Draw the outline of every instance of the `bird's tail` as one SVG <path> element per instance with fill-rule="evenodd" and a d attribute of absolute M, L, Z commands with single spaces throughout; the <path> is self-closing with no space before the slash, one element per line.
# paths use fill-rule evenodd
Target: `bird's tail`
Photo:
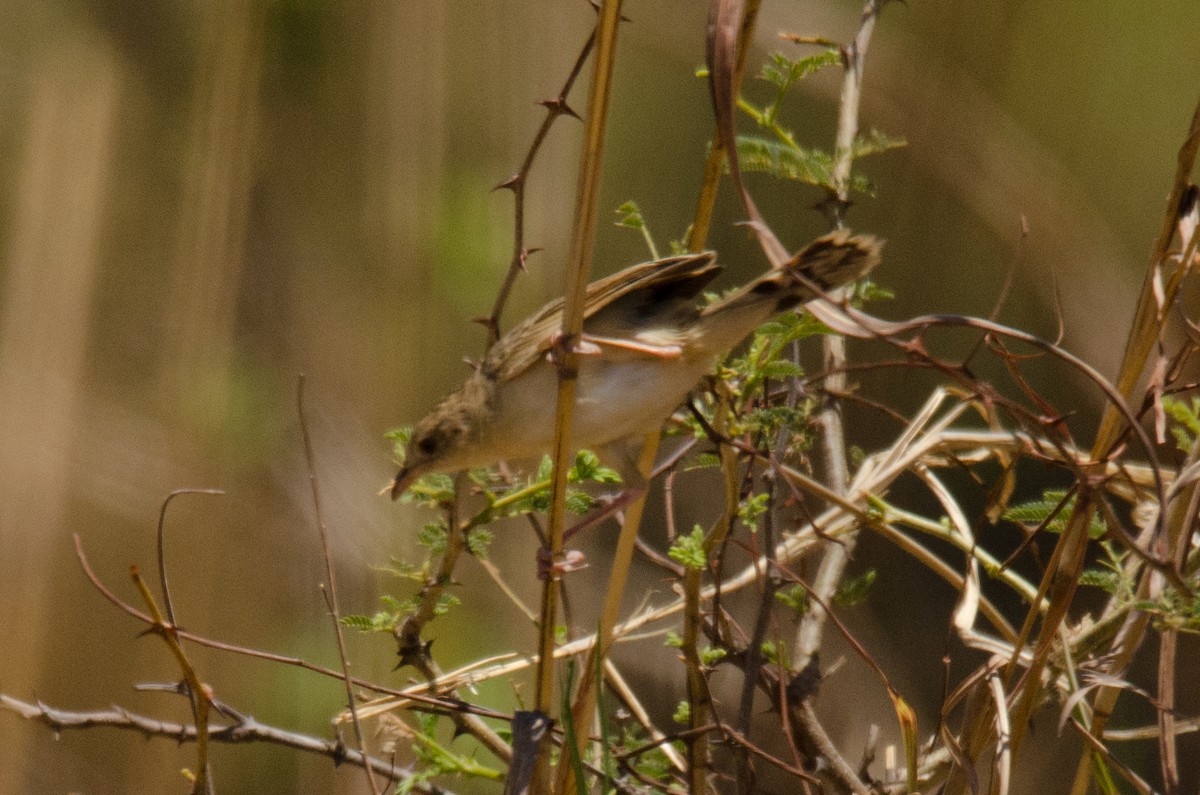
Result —
<path fill-rule="evenodd" d="M 715 349 L 731 347 L 768 319 L 865 276 L 878 265 L 881 259 L 882 241 L 870 235 L 853 235 L 845 230 L 839 230 L 815 239 L 799 252 L 782 268 L 773 269 L 730 295 L 706 307 L 702 312 L 702 323 L 707 319 L 708 335 Z"/>

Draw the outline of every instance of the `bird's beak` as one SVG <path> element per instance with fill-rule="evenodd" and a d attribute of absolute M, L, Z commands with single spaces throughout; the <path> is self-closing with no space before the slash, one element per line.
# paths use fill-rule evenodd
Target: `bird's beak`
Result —
<path fill-rule="evenodd" d="M 415 471 L 409 467 L 404 467 L 399 471 L 390 485 L 382 490 L 379 494 L 388 493 L 393 501 L 398 499 L 418 477 L 419 472 Z"/>

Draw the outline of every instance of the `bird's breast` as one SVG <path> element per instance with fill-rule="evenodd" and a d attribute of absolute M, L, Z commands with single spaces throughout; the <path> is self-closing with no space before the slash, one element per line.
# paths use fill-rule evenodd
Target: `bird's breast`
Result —
<path fill-rule="evenodd" d="M 581 355 L 572 426 L 572 447 L 594 448 L 624 437 L 652 432 L 680 405 L 688 393 L 714 365 L 714 357 L 689 355 L 687 351 L 672 359 L 642 354 L 630 356 Z M 519 459 L 542 455 L 553 446 L 557 382 L 557 370 L 550 362 L 540 362 L 507 383 L 498 385 L 491 443 L 498 450 L 503 450 L 505 458 Z"/>

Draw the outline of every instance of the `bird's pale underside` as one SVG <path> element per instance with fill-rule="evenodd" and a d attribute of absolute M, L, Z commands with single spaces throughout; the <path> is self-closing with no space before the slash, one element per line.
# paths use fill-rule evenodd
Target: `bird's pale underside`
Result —
<path fill-rule="evenodd" d="M 682 255 L 636 265 L 587 286 L 571 446 L 595 449 L 655 430 L 722 357 L 766 320 L 865 275 L 879 263 L 881 242 L 872 237 L 839 231 L 814 240 L 784 267 L 771 271 L 717 302 L 703 307 L 699 292 L 721 271 L 712 252 Z M 552 448 L 558 372 L 551 353 L 562 324 L 561 298 L 539 309 L 496 342 L 473 374 L 414 427 L 404 465 L 389 488 L 395 499 L 418 477 L 429 472 L 456 472 L 475 467 L 540 455 Z"/>

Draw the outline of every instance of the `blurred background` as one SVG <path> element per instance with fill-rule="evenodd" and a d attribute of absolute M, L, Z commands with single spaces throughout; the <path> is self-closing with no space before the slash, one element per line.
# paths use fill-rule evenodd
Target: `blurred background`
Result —
<path fill-rule="evenodd" d="M 71 543 L 77 533 L 97 573 L 132 602 L 128 565 L 154 569 L 154 527 L 162 498 L 178 487 L 223 488 L 226 496 L 182 496 L 168 512 L 167 550 L 181 623 L 208 636 L 336 666 L 336 651 L 318 584 L 324 578 L 297 421 L 296 375 L 307 373 L 307 407 L 346 612 L 372 613 L 381 593 L 404 589 L 375 570 L 392 556 L 412 555 L 421 512 L 374 496 L 393 472 L 385 429 L 412 422 L 467 372 L 461 360 L 482 351 L 483 329 L 467 321 L 487 313 L 511 253 L 512 195 L 490 189 L 515 171 L 544 112 L 533 103 L 556 94 L 594 19 L 586 3 L 255 0 L 0 3 L 0 420 L 0 692 L 72 710 L 124 707 L 181 721 L 188 713 L 180 698 L 133 692 L 132 683 L 178 678 L 166 649 L 100 598 L 82 576 Z M 1200 4 L 1178 0 L 1153 6 L 1071 0 L 916 2 L 886 8 L 868 55 L 861 126 L 908 139 L 909 147 L 861 163 L 877 190 L 851 210 L 851 225 L 888 239 L 879 279 L 899 296 L 876 311 L 894 318 L 939 311 L 987 314 L 1018 251 L 1022 216 L 1030 229 L 1005 321 L 1054 337 L 1053 272 L 1062 286 L 1066 346 L 1113 374 L 1200 80 L 1195 50 Z M 705 85 L 693 75 L 704 58 L 705 3 L 628 1 L 621 41 L 602 208 L 635 199 L 660 243 L 681 236 L 691 216 L 711 124 Z M 0 792 L 176 792 L 195 750 L 105 729 L 61 735 L 0 712 Z M 325 737 L 344 696 L 338 683 L 266 663 L 193 649 L 196 665 L 221 699 L 265 722 Z M 562 119 L 537 162 L 529 193 L 527 245 L 539 247 L 511 302 L 508 323 L 561 289 L 581 126 Z M 319 758 L 261 745 L 214 749 L 219 792 L 361 791 L 362 776 Z M 925 637 L 894 629 L 899 618 L 876 605 L 850 617 L 899 685 L 932 732 L 941 691 L 944 619 Z M 457 611 L 431 631 L 445 665 L 533 645 L 533 631 L 514 609 L 491 615 Z M 753 73 L 769 48 L 800 52 L 774 38 L 780 30 L 847 40 L 857 25 L 859 2 L 765 2 Z M 825 231 L 816 192 L 751 177 L 764 211 L 790 246 Z M 804 144 L 831 148 L 839 74 L 829 69 L 802 83 L 783 117 Z M 947 615 L 955 595 L 906 562 L 882 562 L 876 602 Z M 835 726 L 849 748 L 859 748 L 867 721 L 894 726 L 883 690 L 846 674 L 823 690 L 820 708 L 835 713 L 846 692 L 861 706 Z M 725 196 L 713 236 L 734 284 L 765 267 Z M 387 636 L 350 638 L 355 673 L 393 684 L 405 683 Z M 647 257 L 640 237 L 601 218 L 596 275 Z M 499 539 L 493 554 L 533 592 L 532 539 L 518 531 Z M 920 379 L 868 376 L 867 392 L 904 411 L 925 399 Z M 1062 373 L 1046 373 L 1046 394 L 1085 413 L 1100 404 L 1093 391 Z M 461 587 L 465 602 L 502 604 L 483 575 Z M 678 669 L 662 665 L 663 710 L 683 691 Z M 868 449 L 889 433 L 866 422 L 851 428 L 852 442 Z M 508 684 L 489 689 L 490 704 L 509 711 L 519 704 Z M 604 573 L 602 544 L 579 592 Z M 1037 736 L 1055 737 L 1053 714 Z M 644 587 L 665 588 L 650 571 Z"/>

